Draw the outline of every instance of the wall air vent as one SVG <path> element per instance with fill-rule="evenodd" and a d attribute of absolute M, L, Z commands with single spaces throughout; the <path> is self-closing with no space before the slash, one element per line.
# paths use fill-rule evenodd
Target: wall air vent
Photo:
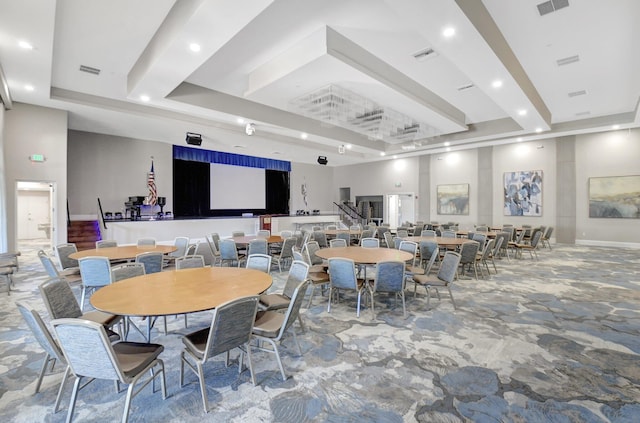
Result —
<path fill-rule="evenodd" d="M 95 75 L 99 75 L 100 73 L 100 69 L 94 68 L 89 66 L 81 65 L 80 66 L 79 70 L 83 72 L 89 73 Z"/>
<path fill-rule="evenodd" d="M 564 57 L 566 58 L 559 59 L 556 61 L 558 66 L 562 66 L 577 62 L 580 60 L 579 55 L 573 55 L 575 56 Z"/>
<path fill-rule="evenodd" d="M 413 57 L 417 60 L 419 61 L 423 61 L 429 58 L 432 58 L 437 56 L 438 55 L 433 48 L 428 47 L 417 52 L 413 53 Z"/>
<path fill-rule="evenodd" d="M 586 95 L 586 90 L 578 90 L 580 91 L 569 92 L 568 95 L 570 98 L 579 96 Z"/>
<path fill-rule="evenodd" d="M 537 6 L 540 16 L 542 16 L 553 12 L 565 7 L 569 6 L 568 0 L 551 0 L 538 4 Z"/>
<path fill-rule="evenodd" d="M 461 86 L 456 89 L 459 91 L 464 91 L 473 88 L 475 85 L 473 83 L 469 83 Z"/>
<path fill-rule="evenodd" d="M 579 112 L 574 115 L 578 116 L 587 116 L 591 114 L 591 112 L 589 111 L 581 111 L 583 112 Z"/>

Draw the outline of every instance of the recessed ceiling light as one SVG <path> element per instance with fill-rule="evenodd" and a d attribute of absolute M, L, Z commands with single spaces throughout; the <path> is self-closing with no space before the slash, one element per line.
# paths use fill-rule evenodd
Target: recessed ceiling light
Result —
<path fill-rule="evenodd" d="M 33 49 L 33 45 L 26 41 L 22 40 L 18 42 L 18 46 L 22 48 L 27 50 L 31 50 Z"/>
<path fill-rule="evenodd" d="M 384 152 L 380 152 L 380 154 L 379 152 L 380 156 L 384 156 L 387 154 Z"/>
<path fill-rule="evenodd" d="M 523 140 L 523 138 L 522 137 L 518 137 L 517 140 L 517 142 L 522 142 Z"/>
<path fill-rule="evenodd" d="M 306 133 L 301 133 L 300 137 L 303 139 L 307 139 L 308 138 L 308 134 Z"/>
<path fill-rule="evenodd" d="M 199 52 L 201 50 L 201 46 L 199 44 L 195 43 L 191 43 L 189 46 L 189 49 L 193 52 Z"/>
<path fill-rule="evenodd" d="M 447 141 L 447 142 L 444 143 L 444 146 L 447 147 L 451 145 L 451 143 Z"/>
<path fill-rule="evenodd" d="M 542 128 L 539 127 L 535 129 L 536 134 L 537 133 L 541 133 L 542 132 Z"/>
<path fill-rule="evenodd" d="M 34 86 L 28 84 L 24 86 L 24 89 L 27 91 L 34 91 Z"/>
<path fill-rule="evenodd" d="M 397 155 L 393 155 L 392 157 L 393 159 L 397 159 L 399 157 Z"/>
<path fill-rule="evenodd" d="M 492 83 L 492 87 L 497 89 L 498 88 L 502 87 L 503 83 L 503 81 L 501 80 L 494 80 Z"/>
<path fill-rule="evenodd" d="M 245 122 L 245 120 L 243 118 L 239 117 L 238 119 L 237 117 L 237 122 L 240 124 L 244 124 Z"/>
<path fill-rule="evenodd" d="M 613 131 L 614 130 L 618 130 L 620 127 L 621 126 L 616 124 L 612 126 Z"/>
<path fill-rule="evenodd" d="M 141 95 L 140 98 L 141 101 L 146 102 L 150 101 L 150 97 L 147 95 Z"/>
<path fill-rule="evenodd" d="M 523 116 L 527 115 L 527 110 L 525 109 L 521 109 L 517 111 L 518 115 Z"/>
<path fill-rule="evenodd" d="M 452 148 L 448 147 L 446 149 L 447 152 L 451 151 L 451 149 Z"/>
<path fill-rule="evenodd" d="M 451 27 L 448 27 L 444 29 L 442 33 L 444 37 L 449 38 L 456 34 L 455 33 L 455 28 Z"/>
<path fill-rule="evenodd" d="M 344 146 L 348 149 L 351 149 L 352 147 L 352 145 L 351 144 L 347 144 Z"/>

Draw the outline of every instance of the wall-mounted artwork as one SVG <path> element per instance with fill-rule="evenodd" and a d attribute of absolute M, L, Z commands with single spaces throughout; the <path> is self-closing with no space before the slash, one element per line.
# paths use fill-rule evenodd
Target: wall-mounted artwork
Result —
<path fill-rule="evenodd" d="M 504 216 L 542 216 L 542 186 L 543 178 L 541 169 L 532 171 L 504 172 Z"/>
<path fill-rule="evenodd" d="M 469 184 L 452 184 L 448 185 L 437 185 L 437 213 L 444 215 L 469 215 Z"/>
<path fill-rule="evenodd" d="M 594 218 L 640 218 L 640 176 L 614 176 L 612 177 L 595 177 L 589 178 L 589 217 Z"/>

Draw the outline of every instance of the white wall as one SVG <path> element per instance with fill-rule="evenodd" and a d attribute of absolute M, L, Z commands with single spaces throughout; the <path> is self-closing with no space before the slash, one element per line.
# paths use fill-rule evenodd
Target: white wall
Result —
<path fill-rule="evenodd" d="M 6 196 L 7 188 L 5 178 L 5 170 L 4 137 L 5 115 L 5 111 L 4 107 L 0 102 L 0 252 L 5 252 L 8 250 L 7 243 L 7 235 Z"/>
<path fill-rule="evenodd" d="M 589 218 L 588 183 L 590 177 L 640 175 L 640 130 L 636 129 L 581 135 L 576 138 L 576 242 L 588 244 L 633 243 L 638 244 L 640 231 L 640 219 L 623 219 Z"/>
<path fill-rule="evenodd" d="M 148 196 L 147 175 L 151 166 L 151 156 L 154 160 L 155 180 L 158 195 L 168 199 L 164 211 L 173 211 L 173 177 L 172 144 L 140 140 L 71 130 L 69 134 L 69 148 L 68 191 L 70 212 L 73 218 L 95 219 L 98 213 L 97 198 L 100 198 L 103 211 L 119 212 L 124 210 L 124 202 L 131 196 Z"/>
<path fill-rule="evenodd" d="M 435 155 L 431 155 L 430 174 L 431 181 L 430 200 L 431 209 L 430 212 L 430 221 L 446 222 L 458 222 L 460 230 L 466 230 L 473 229 L 474 225 L 478 223 L 478 153 L 476 149 L 471 150 L 467 150 Z M 441 215 L 437 213 L 438 208 L 437 193 L 437 186 L 448 184 L 469 184 L 469 215 Z M 483 222 L 489 224 L 492 222 Z"/>
<path fill-rule="evenodd" d="M 335 195 L 332 191 L 332 187 L 331 183 L 333 175 L 333 168 L 326 166 L 296 163 L 292 163 L 292 170 L 290 176 L 290 213 L 295 214 L 297 210 L 319 210 L 323 213 L 330 213 L 335 212 L 332 207 Z M 301 186 L 306 182 L 308 207 L 304 204 Z"/>
<path fill-rule="evenodd" d="M 4 143 L 6 188 L 7 192 L 7 237 L 9 250 L 17 248 L 16 237 L 16 184 L 18 180 L 55 182 L 56 186 L 55 207 L 58 212 L 54 223 L 52 235 L 54 245 L 65 242 L 67 238 L 66 211 L 67 185 L 67 112 L 48 108 L 18 103 L 13 103 L 13 109 L 5 112 Z M 43 163 L 31 163 L 28 158 L 31 154 L 43 154 L 47 160 Z"/>
<path fill-rule="evenodd" d="M 500 226 L 505 223 L 509 223 L 519 226 L 523 224 L 529 224 L 535 227 L 540 225 L 549 226 L 555 226 L 556 218 L 556 183 L 557 179 L 556 172 L 556 138 L 551 139 L 497 146 L 493 146 L 493 185 L 494 205 L 492 225 Z M 504 172 L 526 171 L 530 170 L 542 170 L 543 174 L 542 193 L 542 216 L 538 217 L 522 216 L 504 216 Z"/>

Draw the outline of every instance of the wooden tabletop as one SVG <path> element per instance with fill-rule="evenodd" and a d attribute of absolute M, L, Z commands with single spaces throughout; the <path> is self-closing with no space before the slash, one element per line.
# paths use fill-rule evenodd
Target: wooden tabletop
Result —
<path fill-rule="evenodd" d="M 413 259 L 412 253 L 391 248 L 365 248 L 357 246 L 350 246 L 348 247 L 341 247 L 323 248 L 314 253 L 319 257 L 326 259 L 335 257 L 339 257 L 351 259 L 360 264 L 373 264 L 385 261 L 405 261 Z"/>
<path fill-rule="evenodd" d="M 404 238 L 404 240 L 417 242 L 426 241 L 437 242 L 438 246 L 458 246 L 463 244 L 472 240 L 465 238 L 441 237 L 429 237 L 413 236 Z"/>
<path fill-rule="evenodd" d="M 232 237 L 232 238 L 235 242 L 237 244 L 245 245 L 250 243 L 250 241 L 260 238 L 256 236 L 242 236 L 240 237 Z M 266 238 L 268 244 L 276 243 L 280 243 L 283 242 L 283 238 L 281 236 L 277 235 L 271 235 L 270 237 Z"/>
<path fill-rule="evenodd" d="M 489 238 L 495 238 L 499 232 L 495 231 L 466 231 L 462 230 L 464 231 L 457 231 L 456 234 L 458 236 L 468 236 L 469 232 L 476 233 L 484 235 Z"/>
<path fill-rule="evenodd" d="M 169 245 L 141 246 L 131 245 L 129 246 L 123 246 L 84 250 L 70 254 L 69 257 L 76 260 L 84 257 L 93 256 L 100 256 L 109 258 L 111 260 L 133 259 L 139 254 L 147 252 L 162 252 L 163 254 L 167 254 L 177 250 L 176 246 Z"/>
<path fill-rule="evenodd" d="M 104 287 L 91 296 L 90 301 L 95 308 L 101 311 L 119 315 L 138 316 L 160 316 L 195 312 L 213 309 L 223 303 L 239 297 L 258 294 L 268 289 L 273 281 L 269 274 L 252 269 L 229 267 L 205 267 L 200 268 L 164 271 L 123 280 Z"/>
<path fill-rule="evenodd" d="M 327 235 L 335 236 L 336 235 L 340 233 L 347 233 L 351 235 L 361 235 L 362 231 L 363 230 L 356 230 L 342 229 L 339 229 L 335 230 L 324 230 L 323 232 Z"/>

